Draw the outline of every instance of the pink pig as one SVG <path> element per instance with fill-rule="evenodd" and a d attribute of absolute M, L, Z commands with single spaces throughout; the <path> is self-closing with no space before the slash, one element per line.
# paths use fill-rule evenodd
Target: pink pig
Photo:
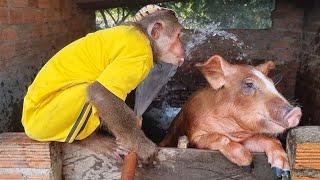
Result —
<path fill-rule="evenodd" d="M 197 91 L 187 101 L 181 111 L 172 123 L 166 136 L 160 144 L 162 146 L 176 146 L 179 137 L 185 134 L 188 138 L 191 146 L 202 149 L 218 150 L 227 158 L 234 163 L 240 166 L 246 166 L 251 164 L 252 160 L 252 156 L 251 152 L 265 152 L 269 162 L 276 172 L 278 176 L 287 175 L 290 168 L 288 162 L 287 155 L 281 145 L 280 141 L 272 136 L 283 132 L 287 129 L 298 125 L 302 114 L 300 107 L 293 107 L 276 89 L 272 80 L 267 77 L 268 72 L 275 67 L 274 63 L 270 61 L 255 67 L 248 65 L 232 65 L 216 54 L 203 64 L 196 65 L 209 83 L 210 86 Z"/>

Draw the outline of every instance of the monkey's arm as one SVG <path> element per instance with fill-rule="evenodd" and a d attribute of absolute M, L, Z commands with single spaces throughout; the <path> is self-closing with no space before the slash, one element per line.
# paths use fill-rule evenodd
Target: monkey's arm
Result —
<path fill-rule="evenodd" d="M 133 150 L 137 152 L 138 156 L 144 161 L 145 161 L 157 152 L 156 145 L 145 136 L 142 130 L 136 127 L 136 121 L 137 119 L 133 111 L 119 98 L 112 93 L 102 85 L 96 81 L 88 87 L 88 96 L 90 103 L 92 103 L 97 110 L 102 124 L 108 128 L 121 142 L 130 146 Z"/>

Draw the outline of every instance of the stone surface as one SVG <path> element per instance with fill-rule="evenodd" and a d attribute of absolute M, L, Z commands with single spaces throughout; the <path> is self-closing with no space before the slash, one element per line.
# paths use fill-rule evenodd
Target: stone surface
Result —
<path fill-rule="evenodd" d="M 159 161 L 156 165 L 152 167 L 148 167 L 138 168 L 136 175 L 137 179 L 157 179 L 161 180 L 166 179 L 166 180 L 185 179 L 252 179 L 269 180 L 276 179 L 272 172 L 265 155 L 260 153 L 255 153 L 253 163 L 254 168 L 246 168 L 240 167 L 232 163 L 227 159 L 219 152 L 215 151 L 191 149 L 162 148 L 159 153 L 158 157 Z"/>
<path fill-rule="evenodd" d="M 157 158 L 159 160 L 153 165 L 147 166 L 139 164 L 136 173 L 136 179 L 164 180 L 187 179 L 259 179 L 261 180 L 276 179 L 272 172 L 265 155 L 260 153 L 254 154 L 254 168 L 243 168 L 233 164 L 217 151 L 191 149 L 161 148 Z M 119 179 L 121 175 L 121 163 L 115 157 L 117 146 L 114 141 L 114 140 L 108 137 L 99 136 L 95 138 L 90 142 L 83 141 L 70 144 L 63 144 L 63 175 L 65 179 Z"/>
<path fill-rule="evenodd" d="M 120 179 L 121 173 L 121 158 L 116 159 L 116 155 L 117 145 L 113 138 L 101 135 L 93 135 L 88 138 L 82 141 L 78 141 L 71 144 L 63 144 L 62 148 L 63 170 L 63 176 L 65 180 L 75 180 L 80 179 L 84 180 L 99 179 L 106 179 L 110 180 L 115 179 Z"/>
<path fill-rule="evenodd" d="M 37 179 L 35 178 L 57 180 L 61 179 L 62 171 L 61 151 L 59 143 L 47 142 L 40 142 L 34 141 L 29 138 L 23 133 L 4 133 L 0 135 L 0 179 Z"/>

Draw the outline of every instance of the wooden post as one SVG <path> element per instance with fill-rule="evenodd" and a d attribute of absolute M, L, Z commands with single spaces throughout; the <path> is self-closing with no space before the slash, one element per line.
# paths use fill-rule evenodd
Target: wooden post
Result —
<path fill-rule="evenodd" d="M 288 134 L 287 139 L 287 149 L 289 161 L 291 169 L 291 176 L 293 180 L 320 179 L 320 126 L 303 126 L 291 130 Z"/>

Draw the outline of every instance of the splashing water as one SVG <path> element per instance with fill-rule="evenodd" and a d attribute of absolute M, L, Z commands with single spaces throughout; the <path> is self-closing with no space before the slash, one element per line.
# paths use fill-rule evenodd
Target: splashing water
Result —
<path fill-rule="evenodd" d="M 151 71 L 146 79 L 138 85 L 136 92 L 135 106 L 134 110 L 137 116 L 141 116 L 147 109 L 160 90 L 162 86 L 164 86 L 175 73 L 178 68 L 174 66 L 169 64 L 162 63 L 158 63 L 160 64 L 155 64 L 155 67 Z M 206 43 L 211 37 L 218 36 L 222 40 L 231 40 L 233 46 L 238 48 L 242 51 L 246 45 L 233 34 L 220 29 L 219 28 L 220 23 L 211 23 L 203 26 L 198 23 L 187 21 L 183 21 L 182 25 L 183 24 L 189 24 L 185 27 L 193 28 L 191 35 L 187 37 L 187 41 L 185 46 L 186 54 L 186 59 L 191 59 L 191 55 L 194 50 L 200 45 Z M 167 129 L 174 118 L 179 112 L 182 109 L 180 108 L 171 107 L 168 103 L 168 99 L 165 97 L 161 108 L 152 108 L 145 114 L 149 119 L 147 120 L 155 122 L 156 126 L 161 129 Z M 241 52 L 238 56 L 237 59 L 241 60 L 243 58 L 247 55 Z M 168 91 L 167 87 L 163 91 Z"/>
<path fill-rule="evenodd" d="M 248 48 L 248 46 L 245 46 L 244 42 L 238 39 L 238 38 L 235 34 L 219 29 L 220 23 L 216 23 L 214 22 L 207 24 L 202 24 L 198 22 L 190 20 L 182 20 L 181 23 L 186 27 L 191 28 L 193 33 L 192 34 L 190 38 L 189 36 L 188 42 L 187 42 L 185 47 L 186 57 L 191 60 L 190 54 L 195 50 L 197 46 L 205 43 L 211 37 L 219 36 L 222 40 L 231 40 L 233 44 L 233 46 L 237 47 L 242 50 L 241 51 L 236 58 L 237 60 L 241 60 L 246 57 L 247 57 L 247 54 L 243 52 L 243 49 Z"/>

